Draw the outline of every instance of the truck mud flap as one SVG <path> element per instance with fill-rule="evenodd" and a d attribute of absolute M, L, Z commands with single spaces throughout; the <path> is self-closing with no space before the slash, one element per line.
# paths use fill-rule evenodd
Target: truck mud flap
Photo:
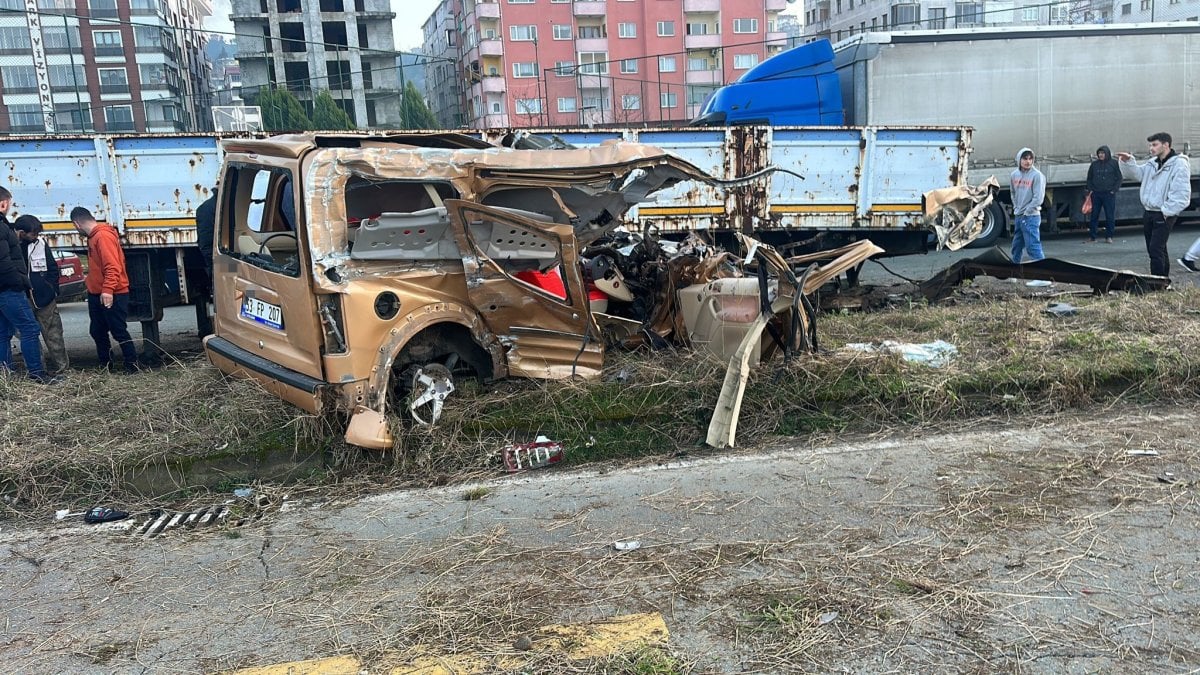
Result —
<path fill-rule="evenodd" d="M 320 413 L 323 407 L 325 382 L 279 365 L 263 357 L 239 347 L 228 340 L 217 336 L 208 336 L 204 341 L 205 352 L 210 362 L 222 371 L 257 381 L 266 389 L 288 402 L 312 413 Z"/>

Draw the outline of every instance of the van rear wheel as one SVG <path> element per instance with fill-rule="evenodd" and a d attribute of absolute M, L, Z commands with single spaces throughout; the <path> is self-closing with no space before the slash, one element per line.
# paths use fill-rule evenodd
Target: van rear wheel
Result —
<path fill-rule="evenodd" d="M 424 426 L 433 426 L 441 416 L 445 400 L 455 389 L 452 372 L 448 367 L 439 363 L 433 363 L 409 368 L 408 375 L 409 395 L 406 401 L 407 412 L 417 424 Z"/>
<path fill-rule="evenodd" d="M 1006 220 L 1003 206 L 994 200 L 983 213 L 983 226 L 980 235 L 968 245 L 968 248 L 986 248 L 995 245 L 1004 233 Z"/>

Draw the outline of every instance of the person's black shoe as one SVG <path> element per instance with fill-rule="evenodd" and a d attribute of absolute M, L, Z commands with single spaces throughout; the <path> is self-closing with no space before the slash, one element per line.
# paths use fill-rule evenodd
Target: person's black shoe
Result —
<path fill-rule="evenodd" d="M 1185 257 L 1182 257 L 1176 260 L 1180 265 L 1186 269 L 1191 272 L 1200 272 L 1200 268 L 1197 268 L 1195 261 L 1189 260 Z"/>
<path fill-rule="evenodd" d="M 40 384 L 47 385 L 55 385 L 60 384 L 63 380 L 62 376 L 51 375 L 44 373 L 36 375 L 29 375 L 29 379 Z"/>

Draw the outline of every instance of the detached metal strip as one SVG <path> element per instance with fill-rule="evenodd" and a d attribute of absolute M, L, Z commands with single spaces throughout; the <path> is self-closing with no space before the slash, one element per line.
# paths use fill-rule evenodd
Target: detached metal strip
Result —
<path fill-rule="evenodd" d="M 683 215 L 723 215 L 725 212 L 725 208 L 722 204 L 717 206 L 685 206 L 663 207 L 639 207 L 638 212 L 639 216 L 660 216 Z"/>
<path fill-rule="evenodd" d="M 808 213 L 855 213 L 855 204 L 802 205 L 796 204 L 774 204 L 769 207 L 769 212 L 773 214 Z"/>

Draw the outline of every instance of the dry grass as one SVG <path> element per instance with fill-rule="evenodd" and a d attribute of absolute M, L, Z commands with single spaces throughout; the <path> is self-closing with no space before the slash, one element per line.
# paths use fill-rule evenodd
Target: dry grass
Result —
<path fill-rule="evenodd" d="M 701 444 L 726 366 L 715 359 L 684 351 L 610 353 L 605 377 L 594 382 L 513 380 L 482 387 L 468 381 L 453 396 L 437 428 L 430 430 L 395 422 L 396 451 L 384 456 L 343 448 L 338 418 L 312 419 L 245 382 L 223 379 L 205 362 L 176 363 L 160 372 L 132 377 L 80 372 L 58 387 L 38 387 L 19 380 L 0 380 L 4 434 L 0 448 L 0 516 L 111 502 L 136 507 L 261 479 L 260 459 L 268 455 L 333 455 L 315 479 L 347 481 L 356 486 L 441 484 L 495 474 L 501 446 L 544 434 L 565 444 L 568 463 L 636 460 L 710 452 Z M 882 434 L 898 428 L 966 427 L 996 419 L 1043 416 L 1088 406 L 1197 400 L 1200 366 L 1200 290 L 1076 299 L 1079 315 L 1060 319 L 1043 313 L 1044 301 L 1018 299 L 823 316 L 818 325 L 822 353 L 766 363 L 753 373 L 743 406 L 738 440 L 744 447 L 764 444 L 781 437 L 803 437 L 816 444 L 843 433 Z M 937 369 L 906 363 L 895 357 L 841 351 L 844 342 L 884 339 L 917 342 L 945 339 L 960 350 L 951 367 Z M 198 479 L 192 469 L 225 459 L 241 467 Z"/>

